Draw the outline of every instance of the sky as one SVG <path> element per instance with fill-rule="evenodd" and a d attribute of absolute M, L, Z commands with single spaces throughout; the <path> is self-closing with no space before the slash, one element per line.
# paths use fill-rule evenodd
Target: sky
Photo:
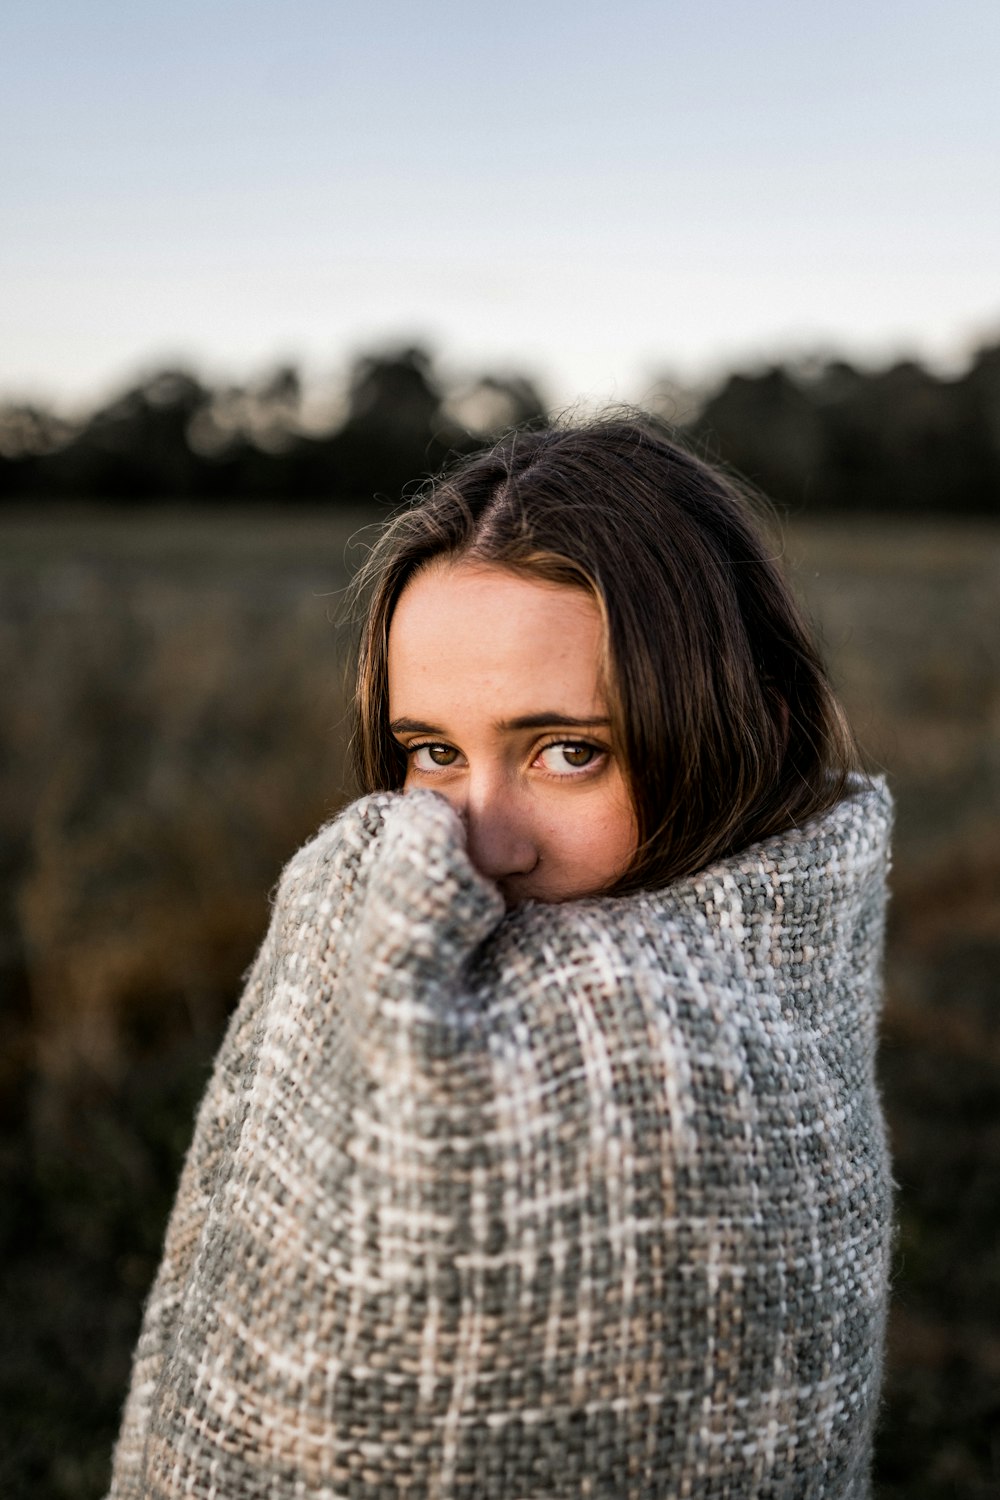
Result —
<path fill-rule="evenodd" d="M 1000 332 L 1000 12 L 997 0 L 601 0 L 508 0 L 492 7 L 463 0 L 173 0 L 157 6 L 109 0 L 5 0 L 0 38 L 0 396 L 82 404 L 108 395 L 142 371 L 182 362 L 210 379 L 246 379 L 286 360 L 323 381 L 360 353 L 409 342 L 427 345 L 449 376 L 526 372 L 554 403 L 641 400 L 661 376 L 695 384 L 772 359 L 840 355 L 868 364 L 911 355 L 951 368 Z"/>

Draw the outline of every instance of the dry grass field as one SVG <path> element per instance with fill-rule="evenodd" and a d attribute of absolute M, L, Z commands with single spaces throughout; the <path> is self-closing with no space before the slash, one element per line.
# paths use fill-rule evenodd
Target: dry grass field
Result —
<path fill-rule="evenodd" d="M 285 859 L 349 794 L 343 766 L 347 632 L 336 623 L 349 567 L 372 516 L 258 511 L 94 513 L 72 510 L 0 517 L 0 980 L 4 1004 L 0 1073 L 0 1250 L 0 1404 L 4 1413 L 0 1495 L 48 1500 L 92 1500 L 101 1494 L 142 1297 L 151 1276 L 194 1106 L 223 1023 L 267 920 L 268 894 Z M 888 771 L 898 804 L 882 1068 L 898 1181 L 899 1244 L 877 1477 L 881 1500 L 939 1500 L 1000 1493 L 1000 851 L 1000 526 L 851 522 L 793 523 L 784 542 L 787 561 L 819 627 L 841 692 L 872 761 Z"/>

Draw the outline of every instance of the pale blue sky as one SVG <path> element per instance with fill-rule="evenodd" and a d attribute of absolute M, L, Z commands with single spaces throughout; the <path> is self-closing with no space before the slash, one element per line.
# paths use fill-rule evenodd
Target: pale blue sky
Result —
<path fill-rule="evenodd" d="M 514 0 L 487 10 L 465 0 L 376 0 L 364 5 L 315 0 L 87 1 L 7 0 L 0 23 L 0 392 L 72 401 L 102 394 L 160 359 L 187 359 L 213 378 L 248 376 L 279 359 L 295 359 L 316 376 L 342 368 L 353 353 L 396 338 L 428 340 L 449 371 L 518 367 L 538 376 L 556 401 L 639 398 L 660 370 L 695 379 L 756 358 L 835 349 L 872 361 L 905 352 L 956 361 L 979 339 L 1000 337 L 1000 12 L 997 0 L 862 0 L 668 3 Z"/>

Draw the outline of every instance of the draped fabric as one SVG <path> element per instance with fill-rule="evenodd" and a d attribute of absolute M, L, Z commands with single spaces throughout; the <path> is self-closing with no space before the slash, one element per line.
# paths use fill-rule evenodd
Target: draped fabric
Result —
<path fill-rule="evenodd" d="M 892 1186 L 874 1065 L 891 802 L 883 783 L 860 783 L 825 815 L 658 892 L 505 908 L 497 890 L 471 868 L 457 815 L 434 793 L 376 794 L 354 803 L 292 858 L 279 883 L 269 929 L 219 1053 L 199 1114 L 138 1344 L 109 1500 L 190 1496 L 232 1500 L 322 1500 L 703 1497 L 857 1500 L 867 1497 L 887 1306 Z"/>

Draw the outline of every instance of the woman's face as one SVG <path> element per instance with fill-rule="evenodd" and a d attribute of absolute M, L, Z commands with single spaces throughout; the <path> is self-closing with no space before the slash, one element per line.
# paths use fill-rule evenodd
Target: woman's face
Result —
<path fill-rule="evenodd" d="M 470 856 L 481 873 L 498 884 L 509 905 L 528 898 L 554 902 L 600 892 L 626 870 L 637 844 L 636 825 L 622 769 L 612 750 L 610 721 L 601 683 L 602 619 L 593 598 L 582 589 L 530 579 L 496 565 L 439 559 L 414 576 L 401 595 L 391 620 L 388 644 L 389 707 L 392 733 L 408 755 L 405 789 L 428 788 L 439 792 L 460 811 L 466 824 Z"/>

